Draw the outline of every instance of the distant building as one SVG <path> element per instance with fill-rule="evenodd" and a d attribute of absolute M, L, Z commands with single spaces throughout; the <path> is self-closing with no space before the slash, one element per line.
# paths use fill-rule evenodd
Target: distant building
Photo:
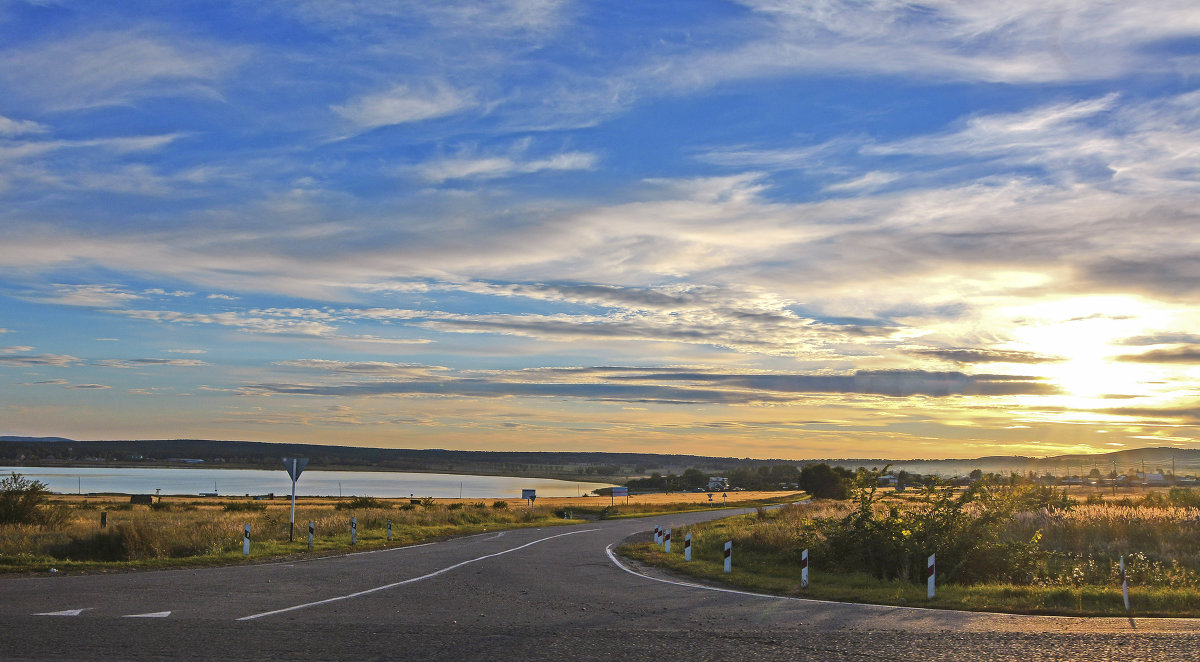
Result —
<path fill-rule="evenodd" d="M 707 489 L 710 491 L 722 491 L 728 488 L 728 478 L 724 477 L 715 477 L 709 477 Z"/>
<path fill-rule="evenodd" d="M 889 474 L 878 477 L 878 486 L 887 487 L 895 487 L 898 482 L 898 477 L 894 475 Z"/>

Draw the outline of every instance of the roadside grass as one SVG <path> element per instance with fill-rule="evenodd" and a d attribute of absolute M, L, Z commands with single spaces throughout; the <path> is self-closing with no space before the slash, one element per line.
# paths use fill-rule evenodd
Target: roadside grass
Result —
<path fill-rule="evenodd" d="M 332 505 L 297 508 L 294 541 L 288 542 L 290 508 L 283 504 L 251 509 L 225 509 L 227 503 L 207 502 L 200 506 L 176 503 L 169 508 L 142 506 L 126 509 L 107 508 L 107 526 L 100 529 L 97 508 L 75 508 L 64 526 L 0 525 L 0 572 L 84 571 L 150 569 L 232 564 L 298 556 L 315 556 L 400 546 L 501 529 L 554 526 L 579 522 L 553 516 L 549 508 L 521 509 L 496 509 L 473 504 L 458 508 L 437 504 L 406 509 L 378 508 L 338 510 Z M 251 554 L 242 556 L 243 525 L 251 525 Z M 308 521 L 316 522 L 313 549 L 307 550 Z M 357 544 L 351 545 L 350 518 L 357 518 Z M 392 542 L 386 540 L 386 523 L 392 521 Z"/>
<path fill-rule="evenodd" d="M 54 525 L 0 525 L 0 573 L 92 572 L 174 568 L 254 563 L 274 559 L 301 558 L 397 547 L 504 529 L 569 525 L 600 518 L 602 508 L 558 506 L 550 499 L 533 508 L 501 501 L 464 500 L 447 502 L 373 499 L 315 499 L 297 503 L 294 541 L 288 542 L 290 507 L 286 501 L 262 501 L 233 498 L 164 498 L 150 506 L 132 504 L 117 496 L 85 500 L 52 498 L 53 507 L 67 511 L 62 521 Z M 614 517 L 635 517 L 710 509 L 691 503 L 635 504 L 629 513 L 618 507 L 608 514 Z M 732 508 L 790 501 L 797 495 L 789 495 L 728 506 Z M 242 556 L 243 525 L 251 524 L 251 554 Z M 316 523 L 313 550 L 307 548 L 308 521 Z M 350 518 L 357 519 L 357 545 L 350 542 Z M 392 521 L 392 542 L 386 540 L 386 523 Z M 100 528 L 101 512 L 106 513 L 107 527 Z M 573 519 L 563 519 L 565 509 Z"/>
<path fill-rule="evenodd" d="M 1082 616 L 1126 616 L 1118 574 L 1103 554 L 1131 542 L 1164 541 L 1171 552 L 1180 551 L 1175 538 L 1194 535 L 1196 513 L 1095 510 L 1076 514 L 1032 513 L 1010 524 L 1022 536 L 1033 522 L 1058 526 L 1048 538 L 1062 542 L 1067 549 L 1053 553 L 1035 581 L 1025 584 L 986 582 L 968 584 L 939 583 L 934 600 L 927 599 L 925 585 L 901 579 L 882 579 L 863 572 L 841 572 L 837 560 L 821 553 L 822 543 L 814 535 L 816 519 L 842 517 L 853 507 L 847 502 L 818 501 L 807 507 L 734 517 L 673 530 L 673 549 L 669 556 L 653 543 L 622 544 L 617 551 L 628 558 L 709 583 L 731 586 L 751 591 L 792 597 L 886 605 L 1030 614 Z M 1126 555 L 1133 616 L 1200 617 L 1200 595 L 1189 567 L 1197 561 L 1191 556 L 1174 563 L 1164 563 L 1155 548 L 1137 547 L 1146 551 Z M 810 548 L 809 588 L 801 589 L 800 551 Z M 723 573 L 723 544 L 733 540 L 733 573 Z M 683 561 L 682 542 L 686 533 L 692 533 L 693 562 Z M 1103 531 L 1108 537 L 1094 537 Z M 1158 526 L 1157 534 L 1147 531 Z"/>
<path fill-rule="evenodd" d="M 560 515 L 565 511 L 569 511 L 572 515 L 582 515 L 599 519 L 613 519 L 642 518 L 662 514 L 669 514 L 715 511 L 788 504 L 809 497 L 804 492 L 790 492 L 778 496 L 735 502 L 723 505 L 719 504 L 700 504 L 692 502 L 677 502 L 621 504 L 600 507 L 592 506 L 570 506 L 557 508 L 555 512 Z"/>

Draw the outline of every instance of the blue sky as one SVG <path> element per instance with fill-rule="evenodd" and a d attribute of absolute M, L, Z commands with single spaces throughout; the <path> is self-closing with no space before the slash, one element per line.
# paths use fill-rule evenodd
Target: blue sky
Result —
<path fill-rule="evenodd" d="M 585 3 L 533 0 L 526 2 L 0 2 L 0 375 L 0 433 L 97 439 L 193 437 L 438 448 L 679 452 L 758 457 L 953 457 L 1099 450 L 1150 445 L 1200 446 L 1200 242 L 1196 231 L 1200 182 L 1200 14 L 1190 2 L 788 2 Z"/>

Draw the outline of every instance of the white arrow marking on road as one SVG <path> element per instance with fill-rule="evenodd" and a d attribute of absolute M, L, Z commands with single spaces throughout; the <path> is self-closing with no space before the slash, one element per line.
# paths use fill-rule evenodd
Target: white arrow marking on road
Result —
<path fill-rule="evenodd" d="M 139 614 L 125 615 L 122 617 L 129 618 L 164 618 L 169 617 L 172 612 L 170 611 L 163 611 L 157 612 Z"/>
<path fill-rule="evenodd" d="M 37 613 L 32 615 L 49 616 L 78 616 L 85 610 L 91 608 L 82 608 L 80 609 L 75 609 L 52 612 Z"/>
<path fill-rule="evenodd" d="M 341 596 L 247 616 L 235 619 L 239 621 L 253 620 L 261 617 L 273 615 L 348 599 L 428 579 L 472 563 L 514 552 L 539 543 L 556 538 L 580 533 L 597 531 L 601 529 L 587 529 L 549 536 L 507 550 L 470 559 L 436 571 L 417 577 Z"/>

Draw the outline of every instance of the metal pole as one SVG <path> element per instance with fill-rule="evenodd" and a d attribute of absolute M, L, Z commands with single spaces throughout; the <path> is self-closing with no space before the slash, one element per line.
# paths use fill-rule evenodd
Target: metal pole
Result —
<path fill-rule="evenodd" d="M 296 473 L 297 459 L 292 457 L 292 468 L 291 472 L 292 480 L 291 505 L 291 510 L 289 534 L 289 542 L 294 542 L 294 536 L 295 511 L 296 505 Z"/>

